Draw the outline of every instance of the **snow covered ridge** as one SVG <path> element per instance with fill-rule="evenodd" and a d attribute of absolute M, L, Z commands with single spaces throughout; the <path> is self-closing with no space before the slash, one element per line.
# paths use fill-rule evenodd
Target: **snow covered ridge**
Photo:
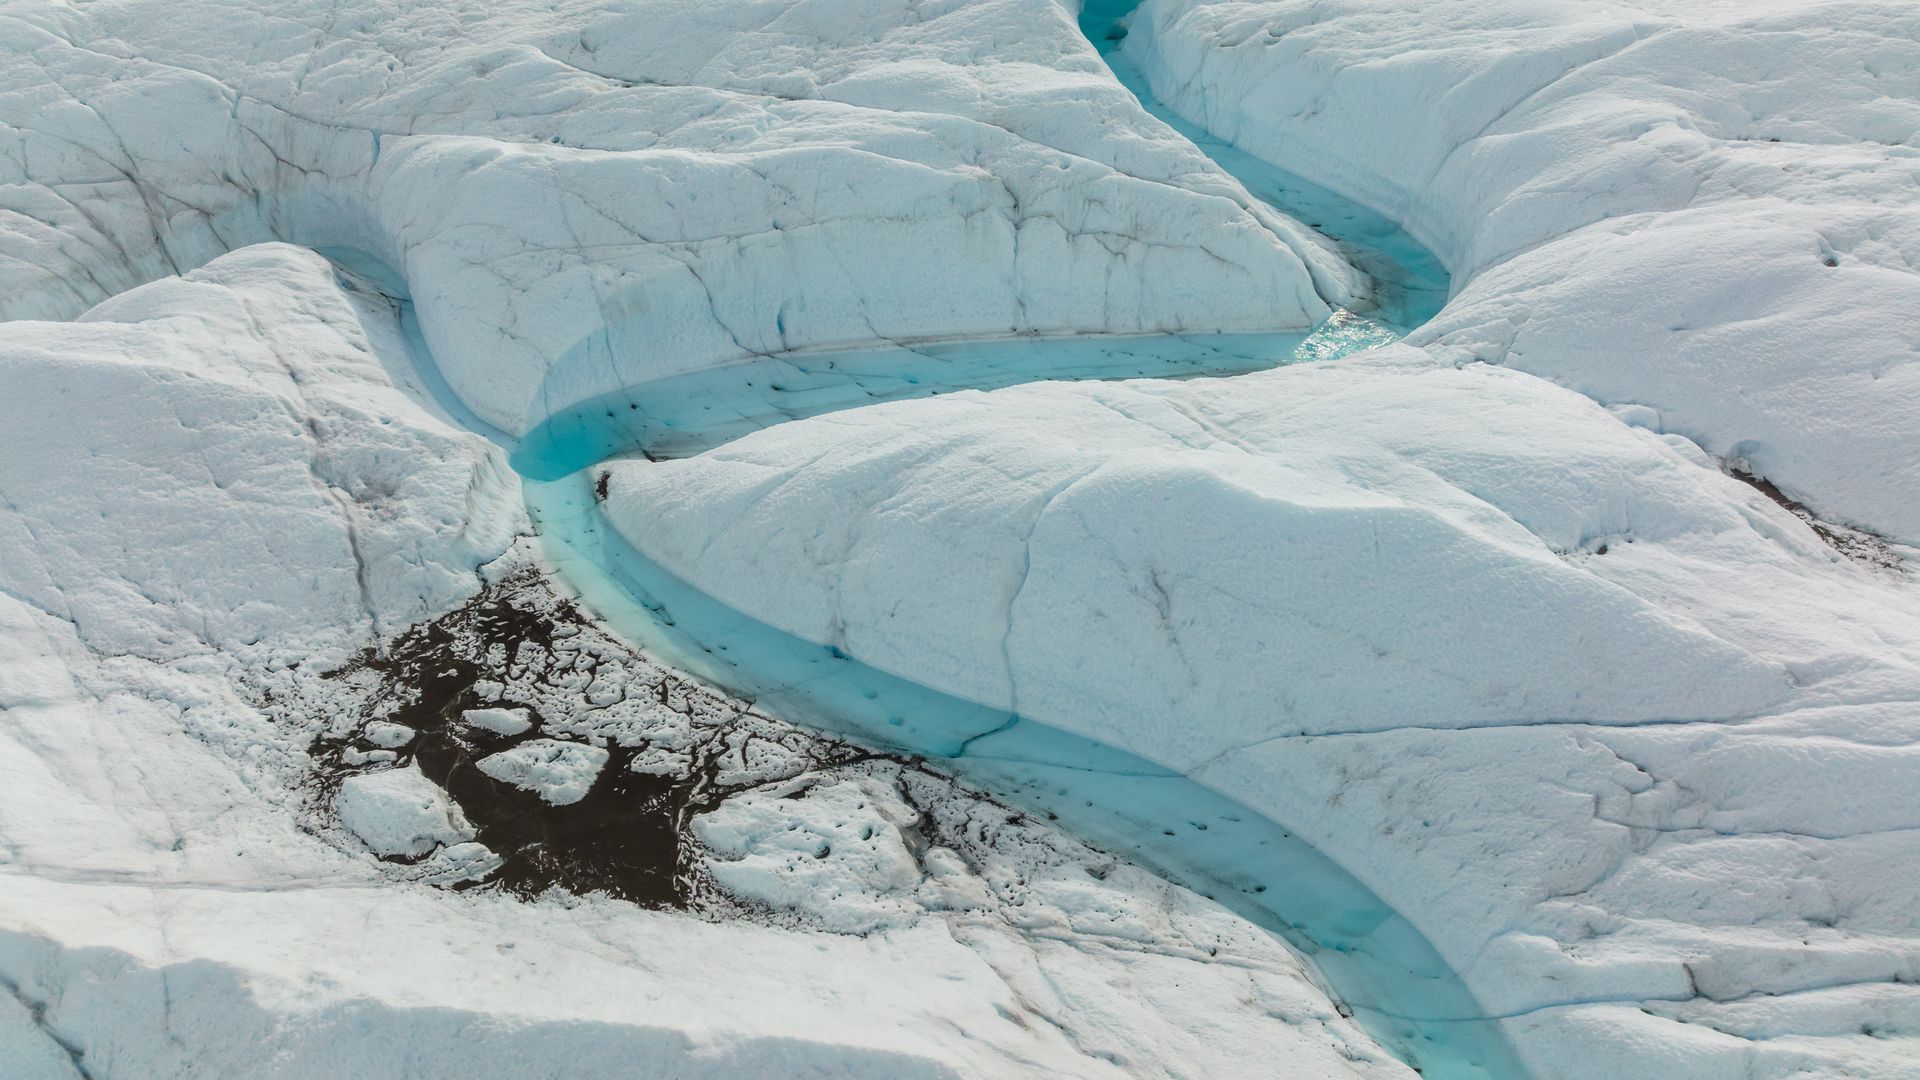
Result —
<path fill-rule="evenodd" d="M 1067 10 L 1053 0 L 841 4 L 491 3 L 373 0 L 344 12 L 328 0 L 178 3 L 173 0 L 121 0 L 80 6 L 13 0 L 0 6 L 0 123 L 0 318 L 67 318 L 127 287 L 199 265 L 223 251 L 266 240 L 367 250 L 402 272 L 418 306 L 422 330 L 458 395 L 494 427 L 519 433 L 559 408 L 651 378 L 776 350 L 893 338 L 1037 332 L 1306 329 L 1365 286 L 1312 232 L 1266 208 L 1115 84 Z"/>
<path fill-rule="evenodd" d="M 286 245 L 262 245 L 109 300 L 72 323 L 9 322 L 0 333 L 0 393 L 8 442 L 1 457 L 0 592 L 72 623 L 89 649 L 161 662 L 228 653 L 269 665 L 342 663 L 372 637 L 390 634 L 464 599 L 478 587 L 473 568 L 504 552 L 522 518 L 505 454 L 484 439 L 446 423 L 422 400 L 409 339 L 391 300 L 365 283 L 342 277 L 318 254 Z"/>
<path fill-rule="evenodd" d="M 1337 859 L 1425 932 L 1541 1076 L 1747 1075 L 1810 1066 L 1852 1076 L 1908 1076 L 1920 1027 L 1920 874 L 1920 599 L 1903 574 L 1841 556 L 1801 520 L 1676 436 L 1651 433 L 1537 378 L 1480 364 L 1458 369 L 1402 346 L 1343 361 L 1220 380 L 1039 385 L 860 408 L 774 427 L 689 459 L 605 464 L 607 516 L 641 553 L 726 603 L 857 660 L 1167 764 L 1267 816 Z"/>
<path fill-rule="evenodd" d="M 1450 358 L 1491 360 L 1545 376 L 1607 404 L 1648 406 L 1659 429 L 1686 435 L 1717 457 L 1764 477 L 1820 514 L 1914 543 L 1920 533 L 1920 347 L 1920 189 L 1920 12 L 1903 2 L 1766 0 L 1735 4 L 1664 0 L 1614 4 L 1497 0 L 1462 5 L 1382 0 L 1147 0 L 1133 16 L 1127 45 L 1161 98 L 1218 135 L 1399 217 L 1450 264 L 1457 292 L 1446 312 L 1411 340 Z"/>
<path fill-rule="evenodd" d="M 1450 728 L 1531 720 L 1674 721 L 1750 717 L 1796 700 L 1831 701 L 1920 689 L 1920 625 L 1894 579 L 1848 564 L 1788 513 L 1700 459 L 1698 449 L 1639 430 L 1542 381 L 1481 366 L 1458 371 L 1401 346 L 1343 362 L 1216 380 L 1034 386 L 866 408 L 773 428 L 690 460 L 611 463 L 606 497 L 613 519 L 641 551 L 725 601 L 789 630 L 964 697 L 1096 734 L 1128 729 L 1145 717 L 1197 715 L 1202 727 L 1157 725 L 1126 748 L 1182 770 L 1262 738 L 1397 726 L 1416 713 Z M 1828 611 L 1835 639 L 1803 629 L 1812 611 Z M 1849 613 L 1875 611 L 1874 631 L 1846 631 Z M 1725 593 L 1755 595 L 1754 610 L 1722 608 Z M 1762 596 L 1799 595 L 1793 610 L 1770 610 Z"/>

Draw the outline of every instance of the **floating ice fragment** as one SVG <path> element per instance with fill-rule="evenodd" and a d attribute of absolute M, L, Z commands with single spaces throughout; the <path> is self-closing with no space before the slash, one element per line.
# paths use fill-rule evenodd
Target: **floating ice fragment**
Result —
<path fill-rule="evenodd" d="M 455 844 L 473 839 L 474 832 L 457 807 L 449 801 L 443 791 L 413 766 L 355 775 L 344 781 L 335 799 L 335 808 L 342 824 L 373 851 L 384 856 L 420 857 L 445 844 Z"/>
<path fill-rule="evenodd" d="M 375 721 L 366 725 L 361 734 L 365 741 L 377 747 L 388 749 L 396 749 L 407 744 L 414 738 L 415 733 L 413 729 L 404 725 L 387 721 Z"/>
<path fill-rule="evenodd" d="M 519 735 L 531 728 L 531 720 L 527 709 L 521 708 L 485 708 L 464 711 L 463 720 L 468 726 L 505 736 Z"/>
<path fill-rule="evenodd" d="M 548 803 L 558 806 L 574 804 L 585 797 L 610 755 L 605 749 L 584 744 L 548 739 L 536 739 L 487 757 L 478 762 L 480 771 L 493 778 L 537 794 Z"/>

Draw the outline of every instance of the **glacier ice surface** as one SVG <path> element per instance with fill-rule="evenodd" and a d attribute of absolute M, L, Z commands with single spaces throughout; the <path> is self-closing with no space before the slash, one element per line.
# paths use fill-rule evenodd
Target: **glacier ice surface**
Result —
<path fill-rule="evenodd" d="M 538 1070 L 563 1053 L 577 1075 L 1247 1075 L 1425 1075 L 1910 1077 L 1920 1050 L 1918 699 L 1914 158 L 1920 26 L 1899 2 L 1235 0 L 733 3 L 288 3 L 0 4 L 0 277 L 0 770 L 0 1071 L 20 1076 L 377 1072 L 406 1051 L 442 1075 Z"/>

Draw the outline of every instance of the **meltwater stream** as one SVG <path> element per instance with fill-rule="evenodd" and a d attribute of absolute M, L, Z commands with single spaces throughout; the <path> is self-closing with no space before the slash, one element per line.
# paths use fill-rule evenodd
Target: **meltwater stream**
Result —
<path fill-rule="evenodd" d="M 1124 50 L 1127 20 L 1142 0 L 1083 0 L 1079 28 L 1095 46 L 1119 82 L 1137 97 L 1146 111 L 1192 143 L 1255 196 L 1325 236 L 1348 262 L 1374 279 L 1376 307 L 1357 320 L 1352 312 L 1337 314 L 1332 326 L 1349 325 L 1352 329 L 1338 335 L 1353 338 L 1351 351 L 1377 344 L 1381 329 L 1398 338 L 1432 318 L 1448 300 L 1449 276 L 1437 257 L 1414 239 L 1396 221 L 1236 147 L 1185 118 L 1154 97 L 1146 75 Z M 1331 327 L 1322 326 L 1320 333 L 1328 336 Z"/>
<path fill-rule="evenodd" d="M 610 626 L 661 661 L 743 696 L 785 719 L 924 757 L 1018 806 L 1054 819 L 1074 834 L 1210 896 L 1284 937 L 1308 957 L 1334 994 L 1377 1039 L 1431 1078 L 1522 1076 L 1497 1028 L 1425 937 L 1335 861 L 1265 817 L 1179 774 L 1095 741 L 933 690 L 786 633 L 720 603 L 665 571 L 621 539 L 601 515 L 593 466 L 615 456 L 675 457 L 696 454 L 768 425 L 883 401 L 1052 379 L 1172 378 L 1231 375 L 1294 362 L 1330 359 L 1396 338 L 1429 317 L 1446 298 L 1447 278 L 1436 260 L 1387 220 L 1198 132 L 1148 97 L 1145 81 L 1113 47 L 1121 37 L 1117 21 L 1134 4 L 1094 2 L 1081 23 L 1145 106 L 1209 153 L 1259 197 L 1321 230 L 1378 284 L 1374 311 L 1340 313 L 1312 334 L 1047 338 L 908 344 L 859 351 L 786 354 L 648 382 L 564 411 L 508 443 L 549 566 Z M 404 286 L 390 275 L 382 287 L 404 301 Z M 436 382 L 435 397 L 453 396 Z"/>

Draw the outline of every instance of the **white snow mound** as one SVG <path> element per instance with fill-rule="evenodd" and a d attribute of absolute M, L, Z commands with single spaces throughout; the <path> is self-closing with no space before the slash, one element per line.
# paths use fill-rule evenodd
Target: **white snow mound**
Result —
<path fill-rule="evenodd" d="M 448 423 L 408 392 L 418 378 L 398 316 L 388 298 L 350 285 L 313 252 L 277 244 L 245 248 L 179 278 L 156 282 L 102 303 L 76 323 L 11 322 L 0 335 L 0 415 L 10 442 L 0 461 L 0 544 L 13 553 L 0 562 L 0 590 L 73 622 L 89 647 L 167 660 L 210 650 L 270 651 L 284 662 L 338 663 L 349 651 L 469 596 L 479 585 L 473 569 L 504 551 L 521 517 L 514 483 L 498 448 Z"/>
<path fill-rule="evenodd" d="M 413 766 L 356 774 L 343 781 L 334 801 L 341 823 L 373 851 L 384 856 L 420 857 L 437 847 L 471 840 L 475 832 L 441 789 Z"/>
<path fill-rule="evenodd" d="M 640 551 L 716 597 L 779 627 L 945 691 L 1101 737 L 1180 769 L 1269 737 L 1403 726 L 1460 727 L 1543 721 L 1668 722 L 1746 717 L 1797 699 L 1828 700 L 1916 685 L 1913 617 L 1884 618 L 1876 631 L 1849 626 L 1849 605 L 1885 605 L 1869 572 L 1844 564 L 1802 523 L 1685 450 L 1539 380 L 1485 366 L 1454 370 L 1404 346 L 1357 361 L 1224 380 L 1035 386 L 873 407 L 775 427 L 691 460 L 612 463 L 607 512 Z M 1814 611 L 1834 617 L 1816 632 L 1804 624 Z M 1881 655 L 1885 664 L 1861 670 L 1858 656 Z M 1771 606 L 1790 595 L 1798 612 Z"/>

